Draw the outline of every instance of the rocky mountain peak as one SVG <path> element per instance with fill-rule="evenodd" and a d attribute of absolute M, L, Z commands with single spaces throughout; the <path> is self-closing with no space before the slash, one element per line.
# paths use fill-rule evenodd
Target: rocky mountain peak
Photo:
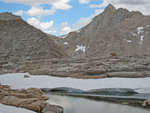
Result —
<path fill-rule="evenodd" d="M 3 12 L 5 13 L 0 13 L 0 20 L 17 20 L 22 18 L 19 16 L 17 16 L 13 14 L 8 12 Z"/>
<path fill-rule="evenodd" d="M 113 5 L 109 4 L 105 9 L 104 12 L 100 14 L 93 18 L 92 22 L 83 28 L 78 32 L 74 32 L 70 33 L 64 38 L 59 41 L 57 40 L 58 44 L 62 45 L 62 46 L 67 52 L 71 57 L 80 57 L 78 58 L 85 57 L 102 57 L 119 56 L 146 55 L 150 55 L 150 54 L 149 50 L 150 46 L 148 43 L 150 43 L 150 37 L 149 39 L 150 31 L 150 16 L 145 16 L 140 13 L 141 12 L 134 11 L 130 12 L 129 10 L 122 8 L 116 9 Z"/>
<path fill-rule="evenodd" d="M 109 13 L 117 11 L 116 10 L 116 8 L 111 4 L 110 4 L 105 8 L 104 13 L 110 12 Z"/>
<path fill-rule="evenodd" d="M 106 10 L 102 11 L 104 12 L 92 19 L 94 20 L 92 21 L 95 25 L 99 25 L 99 27 L 103 28 L 104 27 L 111 23 L 111 20 L 112 18 L 115 14 L 117 10 L 113 5 L 109 4 L 105 9 Z"/>

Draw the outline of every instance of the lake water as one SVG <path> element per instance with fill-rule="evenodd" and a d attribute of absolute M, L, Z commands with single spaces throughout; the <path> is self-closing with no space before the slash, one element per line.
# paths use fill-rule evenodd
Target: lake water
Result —
<path fill-rule="evenodd" d="M 61 96 L 57 95 L 45 94 L 51 99 L 47 101 L 51 104 L 59 105 L 63 107 L 64 109 L 64 113 L 150 113 L 150 110 L 147 110 L 142 108 L 134 107 L 126 105 L 117 104 L 100 101 L 97 101 L 84 98 L 75 97 L 65 96 Z"/>

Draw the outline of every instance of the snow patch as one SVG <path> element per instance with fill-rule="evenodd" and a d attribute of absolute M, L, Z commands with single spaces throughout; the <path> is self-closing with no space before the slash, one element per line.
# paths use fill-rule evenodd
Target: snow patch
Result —
<path fill-rule="evenodd" d="M 144 32 L 144 28 L 142 27 L 138 27 L 137 30 L 137 34 L 140 34 Z"/>
<path fill-rule="evenodd" d="M 68 45 L 68 42 L 64 42 L 63 45 Z"/>
<path fill-rule="evenodd" d="M 37 113 L 32 111 L 26 109 L 20 108 L 15 107 L 6 105 L 0 104 L 0 113 Z"/>
<path fill-rule="evenodd" d="M 133 41 L 129 40 L 125 40 L 130 43 Z"/>
<path fill-rule="evenodd" d="M 132 32 L 129 32 L 134 36 L 138 36 L 138 35 Z"/>
<path fill-rule="evenodd" d="M 5 85 L 10 85 L 12 89 L 13 88 L 18 89 L 35 87 L 36 88 L 50 88 L 63 87 L 67 87 L 84 90 L 86 91 L 88 90 L 106 88 L 124 88 L 139 89 L 141 90 L 138 90 L 139 93 L 143 93 L 142 91 L 143 91 L 142 89 L 144 89 L 144 94 L 146 91 L 146 93 L 150 93 L 150 77 L 144 78 L 113 78 L 95 79 L 82 79 L 68 78 L 50 77 L 52 76 L 40 75 L 35 76 L 29 75 L 31 76 L 27 79 L 24 78 L 24 75 L 26 74 L 30 75 L 28 73 L 14 73 L 10 74 L 4 74 L 0 76 L 0 83 L 4 84 Z M 21 113 L 23 112 L 19 112 L 17 113 Z"/>
<path fill-rule="evenodd" d="M 68 36 L 66 35 L 62 35 L 64 36 L 60 36 L 60 38 L 66 38 Z"/>
<path fill-rule="evenodd" d="M 144 40 L 144 36 L 142 36 L 140 38 L 142 42 Z"/>
<path fill-rule="evenodd" d="M 140 45 L 142 45 L 143 44 L 144 36 L 143 34 L 140 38 Z"/>
<path fill-rule="evenodd" d="M 85 53 L 85 50 L 86 46 L 82 46 L 81 44 L 81 46 L 77 45 L 75 51 L 78 52 L 76 51 L 81 51 Z"/>

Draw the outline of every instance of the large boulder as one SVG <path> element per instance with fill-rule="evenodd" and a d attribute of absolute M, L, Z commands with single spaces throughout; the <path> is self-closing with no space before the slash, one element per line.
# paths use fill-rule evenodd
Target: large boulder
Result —
<path fill-rule="evenodd" d="M 150 100 L 145 100 L 142 104 L 143 107 L 150 106 Z"/>
<path fill-rule="evenodd" d="M 63 108 L 62 107 L 48 104 L 46 106 L 42 111 L 42 113 L 63 113 Z"/>
<path fill-rule="evenodd" d="M 0 103 L 13 106 L 24 108 L 37 112 L 40 112 L 44 110 L 45 112 L 62 113 L 63 113 L 63 108 L 58 106 L 52 105 L 50 105 L 45 101 L 48 100 L 48 97 L 42 96 L 42 91 L 40 89 L 34 88 L 30 88 L 26 90 L 25 89 L 17 90 L 10 89 L 9 86 L 5 85 L 0 85 Z"/>

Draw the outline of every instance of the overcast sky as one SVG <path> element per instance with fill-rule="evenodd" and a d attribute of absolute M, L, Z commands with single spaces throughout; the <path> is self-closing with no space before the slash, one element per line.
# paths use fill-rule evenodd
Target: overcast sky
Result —
<path fill-rule="evenodd" d="M 114 5 L 117 9 L 121 7 L 126 8 L 130 10 L 139 11 L 146 15 L 150 15 L 150 0 L 0 0 L 0 12 L 11 12 L 14 14 L 19 15 L 26 21 L 30 24 L 47 33 L 59 36 L 60 35 L 66 34 L 72 31 L 77 30 L 86 25 L 90 22 L 92 18 L 102 12 L 107 5 L 110 4 Z"/>

